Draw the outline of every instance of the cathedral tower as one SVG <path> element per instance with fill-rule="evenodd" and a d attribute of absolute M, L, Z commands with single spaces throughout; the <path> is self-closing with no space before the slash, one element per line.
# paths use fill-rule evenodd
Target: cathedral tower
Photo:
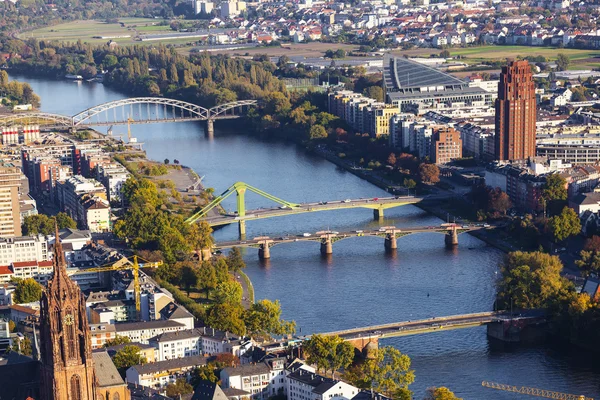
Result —
<path fill-rule="evenodd" d="M 57 227 L 53 258 L 54 274 L 43 293 L 41 300 L 40 325 L 41 359 L 41 398 L 45 400 L 96 400 L 96 379 L 94 371 L 88 322 L 86 317 L 85 302 L 78 285 L 69 278 L 66 271 L 66 263 Z"/>

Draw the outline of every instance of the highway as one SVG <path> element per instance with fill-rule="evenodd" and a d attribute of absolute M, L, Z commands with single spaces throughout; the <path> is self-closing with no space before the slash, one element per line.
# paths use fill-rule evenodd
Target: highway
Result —
<path fill-rule="evenodd" d="M 247 210 L 244 216 L 240 216 L 234 213 L 217 216 L 201 218 L 212 226 L 224 225 L 242 221 L 305 213 L 310 212 L 356 208 L 383 209 L 391 208 L 407 204 L 412 204 L 417 203 L 425 199 L 424 197 L 404 196 L 397 196 L 395 197 L 361 199 L 351 199 L 332 201 L 327 201 L 298 204 L 294 206 L 283 206 L 271 208 L 261 208 L 254 210 Z"/>
<path fill-rule="evenodd" d="M 246 240 L 218 242 L 214 244 L 213 248 L 218 250 L 235 247 L 255 247 L 268 241 L 271 246 L 275 244 L 298 242 L 299 241 L 318 241 L 324 238 L 329 238 L 334 242 L 343 239 L 353 237 L 372 236 L 379 236 L 384 237 L 389 234 L 394 234 L 396 238 L 417 233 L 435 233 L 446 234 L 453 226 L 432 226 L 405 228 L 397 228 L 393 226 L 382 227 L 377 230 L 358 230 L 343 232 L 331 231 L 331 230 L 312 233 L 308 232 L 302 232 L 295 235 L 289 235 L 273 238 L 266 236 L 261 236 Z M 468 232 L 488 228 L 482 224 L 477 225 L 457 225 L 457 229 L 458 233 Z"/>

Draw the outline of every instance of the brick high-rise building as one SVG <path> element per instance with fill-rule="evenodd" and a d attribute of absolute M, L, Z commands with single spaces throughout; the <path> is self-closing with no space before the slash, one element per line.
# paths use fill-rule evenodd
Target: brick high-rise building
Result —
<path fill-rule="evenodd" d="M 495 121 L 495 160 L 512 160 L 525 159 L 536 155 L 536 108 L 535 87 L 532 76 L 531 67 L 527 61 L 512 61 L 506 66 L 502 68 L 499 85 L 498 96 L 495 105 L 496 110 Z"/>
<path fill-rule="evenodd" d="M 436 164 L 445 164 L 455 159 L 462 157 L 462 142 L 459 132 L 453 128 L 449 127 L 445 127 L 443 128 L 438 128 L 434 129 L 432 141 L 432 152 L 431 150 L 432 161 Z"/>

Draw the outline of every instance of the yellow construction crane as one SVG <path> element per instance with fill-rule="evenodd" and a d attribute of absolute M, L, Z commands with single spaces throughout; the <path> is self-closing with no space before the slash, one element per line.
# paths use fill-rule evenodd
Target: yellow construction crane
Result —
<path fill-rule="evenodd" d="M 590 398 L 583 395 L 576 395 L 557 392 L 541 389 L 522 386 L 520 387 L 510 385 L 502 384 L 491 382 L 483 381 L 481 386 L 485 387 L 500 390 L 517 393 L 533 396 L 547 398 L 551 399 L 568 400 L 593 400 L 593 398 Z"/>
<path fill-rule="evenodd" d="M 139 268 L 155 268 L 164 264 L 162 261 L 154 262 L 148 262 L 148 261 L 140 266 L 138 263 L 138 256 L 134 255 L 133 258 L 133 264 L 128 258 L 124 258 L 115 263 L 97 267 L 81 269 L 73 273 L 103 272 L 131 269 L 133 273 L 134 283 L 134 292 L 136 311 L 139 319 L 139 317 L 141 310 L 141 299 L 139 277 Z"/>

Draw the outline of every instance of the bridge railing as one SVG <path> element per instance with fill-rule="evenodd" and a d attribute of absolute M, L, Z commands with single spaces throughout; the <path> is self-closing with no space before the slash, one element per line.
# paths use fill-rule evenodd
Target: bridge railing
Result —
<path fill-rule="evenodd" d="M 431 321 L 446 321 L 468 317 L 474 317 L 472 318 L 483 317 L 501 315 L 504 311 L 494 311 L 490 312 L 486 312 L 467 314 L 457 315 L 442 317 L 437 317 L 434 319 L 426 319 L 397 322 L 364 327 L 360 328 L 354 328 L 345 330 L 323 333 L 323 335 L 331 336 L 336 335 L 342 335 L 362 332 L 367 331 L 373 331 L 391 328 L 393 328 L 399 325 L 410 323 L 411 324 L 417 324 L 426 322 Z"/>

